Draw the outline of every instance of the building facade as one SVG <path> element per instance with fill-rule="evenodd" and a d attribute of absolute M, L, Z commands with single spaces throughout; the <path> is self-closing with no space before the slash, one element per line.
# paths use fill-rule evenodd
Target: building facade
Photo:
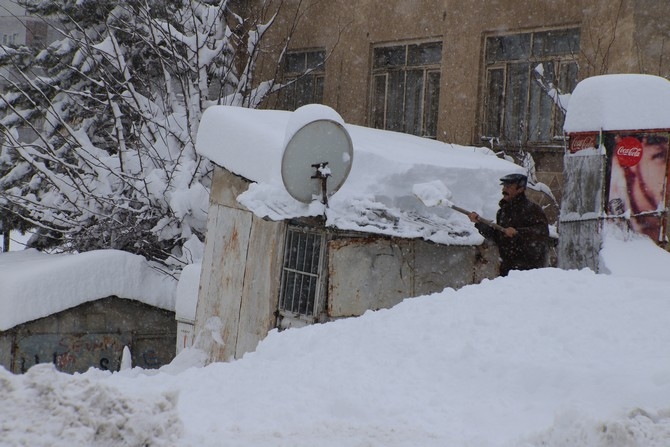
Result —
<path fill-rule="evenodd" d="M 562 128 L 569 94 L 582 78 L 609 73 L 644 73 L 670 77 L 670 24 L 666 19 L 670 10 L 670 2 L 662 0 L 567 0 L 559 2 L 544 0 L 425 0 L 409 2 L 400 0 L 310 1 L 287 1 L 270 32 L 270 42 L 276 42 L 290 33 L 296 16 L 301 17 L 291 37 L 283 69 L 283 81 L 293 83 L 265 105 L 270 108 L 294 108 L 309 102 L 320 102 L 334 108 L 349 123 L 404 132 L 463 145 L 488 146 L 519 163 L 535 168 L 537 180 L 549 186 L 560 203 L 565 142 Z"/>

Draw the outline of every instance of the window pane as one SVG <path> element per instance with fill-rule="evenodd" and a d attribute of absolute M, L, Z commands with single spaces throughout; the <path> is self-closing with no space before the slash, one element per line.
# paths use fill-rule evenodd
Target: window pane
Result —
<path fill-rule="evenodd" d="M 530 93 L 528 137 L 529 141 L 534 142 L 549 142 L 551 139 L 551 122 L 553 102 L 548 93 L 537 83 L 532 83 Z"/>
<path fill-rule="evenodd" d="M 530 91 L 528 138 L 532 142 L 550 142 L 553 136 L 551 123 L 553 106 L 553 101 L 550 95 L 535 79 L 538 75 L 534 68 L 533 74 L 534 78 L 531 82 Z M 554 71 L 554 62 L 546 62 L 542 64 L 543 70 L 540 79 L 547 87 L 551 86 L 555 86 Z"/>
<path fill-rule="evenodd" d="M 374 49 L 374 62 L 373 67 L 375 68 L 394 67 L 405 66 L 405 58 L 406 46 L 399 46 L 397 47 L 383 47 Z"/>
<path fill-rule="evenodd" d="M 409 66 L 435 64 L 439 64 L 441 60 L 442 46 L 441 42 L 434 42 L 434 43 L 410 45 L 408 47 L 408 56 L 407 65 Z"/>
<path fill-rule="evenodd" d="M 323 64 L 325 59 L 325 52 L 321 51 L 306 52 L 306 68 L 309 69 L 317 68 Z"/>
<path fill-rule="evenodd" d="M 565 30 L 555 30 L 535 33 L 533 39 L 533 48 L 532 55 L 540 57 L 544 56 L 563 55 L 578 55 L 580 47 L 580 33 L 578 28 Z"/>
<path fill-rule="evenodd" d="M 521 64 L 510 64 L 508 68 L 505 96 L 505 114 L 504 118 L 505 132 L 503 136 L 510 142 L 517 142 L 521 143 L 525 142 L 524 130 L 526 125 L 526 106 L 528 98 L 529 78 L 529 64 L 525 63 Z"/>
<path fill-rule="evenodd" d="M 503 36 L 498 36 L 488 37 L 486 41 L 486 63 L 492 63 L 497 61 L 516 60 L 524 60 L 528 58 L 530 54 L 530 45 L 531 33 L 521 34 Z"/>
<path fill-rule="evenodd" d="M 565 62 L 560 65 L 559 72 L 558 86 L 561 92 L 572 92 L 577 84 L 578 70 L 578 66 L 576 62 Z M 561 110 L 557 110 L 554 128 L 554 136 L 558 137 L 562 136 L 565 117 L 565 113 Z"/>
<path fill-rule="evenodd" d="M 501 135 L 501 124 L 503 116 L 504 86 L 504 69 L 493 69 L 488 71 L 487 82 L 487 94 L 486 115 L 484 125 L 484 135 L 490 137 L 494 136 L 496 137 Z"/>
<path fill-rule="evenodd" d="M 323 103 L 323 99 L 324 85 L 325 79 L 322 75 L 315 78 L 315 85 L 314 94 L 311 100 L 312 103 L 316 103 L 320 104 Z"/>
<path fill-rule="evenodd" d="M 407 71 L 406 80 L 405 112 L 405 132 L 414 135 L 422 135 L 422 104 L 423 82 L 423 70 L 414 70 L 412 71 Z"/>
<path fill-rule="evenodd" d="M 425 105 L 425 127 L 424 136 L 434 138 L 437 136 L 437 127 L 440 84 L 440 71 L 433 71 L 427 73 L 427 83 Z"/>
<path fill-rule="evenodd" d="M 401 132 L 404 130 L 404 125 L 403 121 L 404 115 L 404 95 L 405 89 L 404 72 L 398 71 L 393 71 L 388 74 L 387 106 L 386 113 L 386 121 L 385 128 L 389 130 Z"/>
<path fill-rule="evenodd" d="M 295 99 L 295 107 L 297 108 L 303 105 L 308 104 L 313 102 L 314 78 L 310 76 L 300 77 L 296 82 Z"/>
<path fill-rule="evenodd" d="M 286 71 L 290 73 L 302 73 L 305 69 L 305 53 L 288 53 L 286 56 Z"/>
<path fill-rule="evenodd" d="M 374 77 L 373 82 L 373 90 L 374 94 L 373 103 L 373 107 L 371 115 L 372 119 L 372 128 L 385 129 L 385 109 L 386 87 L 386 75 L 379 75 Z"/>

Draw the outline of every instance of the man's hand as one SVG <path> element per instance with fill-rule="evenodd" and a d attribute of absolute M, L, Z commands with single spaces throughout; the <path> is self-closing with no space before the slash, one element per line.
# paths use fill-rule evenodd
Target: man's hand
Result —
<path fill-rule="evenodd" d="M 506 227 L 503 232 L 505 236 L 511 238 L 517 235 L 518 233 L 518 232 L 515 228 L 511 227 Z"/>
<path fill-rule="evenodd" d="M 475 223 L 479 222 L 479 215 L 475 212 L 471 212 L 468 214 L 468 218 L 469 218 L 471 222 Z"/>

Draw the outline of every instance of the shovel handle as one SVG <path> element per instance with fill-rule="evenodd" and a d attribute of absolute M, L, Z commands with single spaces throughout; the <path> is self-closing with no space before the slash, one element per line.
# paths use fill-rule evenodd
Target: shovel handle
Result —
<path fill-rule="evenodd" d="M 505 228 L 494 222 L 490 220 L 480 217 L 479 216 L 479 221 L 499 231 L 504 232 Z M 450 203 L 449 207 L 463 214 L 468 215 L 472 212 L 465 209 L 455 205 L 451 204 Z"/>

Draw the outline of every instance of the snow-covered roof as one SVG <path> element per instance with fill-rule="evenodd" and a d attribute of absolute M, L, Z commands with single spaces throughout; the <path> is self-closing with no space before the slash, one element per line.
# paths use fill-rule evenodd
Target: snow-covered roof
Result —
<path fill-rule="evenodd" d="M 566 133 L 597 131 L 652 129 L 670 129 L 670 115 L 668 108 L 670 101 L 670 81 L 658 76 L 639 74 L 612 74 L 586 78 L 577 85 L 569 100 L 564 127 Z"/>
<path fill-rule="evenodd" d="M 257 216 L 277 220 L 326 214 L 327 225 L 346 230 L 353 230 L 411 238 L 419 237 L 445 244 L 479 244 L 483 240 L 467 217 L 444 206 L 427 208 L 412 193 L 413 185 L 436 180 L 442 181 L 452 195 L 453 203 L 491 218 L 495 215 L 500 197 L 499 177 L 514 172 L 524 172 L 522 167 L 499 158 L 487 148 L 460 146 L 405 134 L 346 124 L 334 110 L 322 105 L 308 105 L 293 112 L 270 110 L 257 110 L 226 106 L 208 107 L 202 118 L 198 132 L 196 148 L 198 152 L 220 166 L 251 181 L 249 188 L 236 199 Z M 285 144 L 295 131 L 294 114 L 300 113 L 302 124 L 306 115 L 314 119 L 328 119 L 342 123 L 353 143 L 353 160 L 350 172 L 343 185 L 330 199 L 326 210 L 318 200 L 308 204 L 297 201 L 286 191 L 281 178 L 281 162 Z"/>
<path fill-rule="evenodd" d="M 111 296 L 130 299 L 161 308 L 174 311 L 177 281 L 172 278 L 153 269 L 144 257 L 117 250 L 99 250 L 76 254 L 47 254 L 31 249 L 0 254 L 0 330 L 6 330 L 20 324 L 57 313 L 84 303 Z"/>

